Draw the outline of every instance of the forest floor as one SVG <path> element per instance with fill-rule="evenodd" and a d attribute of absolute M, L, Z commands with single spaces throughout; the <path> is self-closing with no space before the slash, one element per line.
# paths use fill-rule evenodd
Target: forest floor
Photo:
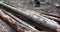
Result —
<path fill-rule="evenodd" d="M 15 7 L 20 9 L 21 8 L 27 10 L 32 10 L 39 13 L 45 13 L 57 16 L 60 16 L 60 11 L 59 13 L 60 9 L 57 9 L 57 8 L 47 4 L 45 5 L 41 5 L 40 7 L 36 7 L 32 4 L 29 3 L 29 0 L 6 0 L 3 2 L 5 2 Z"/>

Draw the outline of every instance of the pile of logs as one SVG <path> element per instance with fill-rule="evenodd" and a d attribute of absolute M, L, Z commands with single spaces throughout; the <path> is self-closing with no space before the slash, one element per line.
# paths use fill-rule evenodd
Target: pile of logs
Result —
<path fill-rule="evenodd" d="M 1 18 L 2 18 L 14 28 L 19 32 L 27 32 L 25 31 L 30 32 L 30 31 L 33 32 L 37 32 L 39 31 L 33 28 L 28 27 L 28 25 L 26 28 L 27 23 L 26 25 L 22 24 L 21 24 L 15 20 L 13 19 L 9 16 L 5 14 L 0 10 L 0 14 Z M 20 21 L 21 23 L 21 20 Z M 23 21 L 22 20 L 22 22 L 23 22 Z"/>
<path fill-rule="evenodd" d="M 37 23 L 35 24 L 37 28 L 38 27 L 38 28 L 41 28 L 42 30 L 45 30 L 50 32 L 59 32 L 60 31 L 60 24 L 59 24 L 60 22 L 59 21 L 60 21 L 60 18 L 54 17 L 53 16 L 49 16 L 50 15 L 40 14 L 40 13 L 36 13 L 34 11 L 29 11 L 27 10 L 27 11 L 23 11 L 22 9 L 18 9 L 13 7 L 2 2 L 0 2 L 0 6 L 2 6 L 3 7 L 3 9 L 5 9 L 5 10 L 0 10 L 0 16 L 5 22 L 8 23 L 10 26 L 12 26 L 17 32 L 41 32 L 33 27 L 29 25 L 20 19 L 15 16 L 13 14 L 18 14 L 24 17 L 25 19 L 33 21 L 34 23 Z M 12 12 L 12 13 L 9 13 L 9 12 Z M 7 10 L 5 11 L 5 10 Z M 7 12 L 7 11 L 9 11 Z"/>

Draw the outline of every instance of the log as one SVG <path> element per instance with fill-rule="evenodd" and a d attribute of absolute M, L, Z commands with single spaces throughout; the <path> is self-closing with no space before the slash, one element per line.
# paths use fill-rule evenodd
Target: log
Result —
<path fill-rule="evenodd" d="M 33 27 L 27 23 L 18 18 L 12 14 L 4 10 L 2 10 L 2 11 L 11 17 L 15 20 L 17 21 L 26 27 L 26 28 L 31 29 L 38 31 L 38 30 Z"/>
<path fill-rule="evenodd" d="M 15 30 L 5 22 L 3 22 L 5 21 L 0 18 L 0 32 L 15 32 Z"/>
<path fill-rule="evenodd" d="M 30 20 L 30 24 L 35 26 L 31 27 L 30 25 L 23 21 L 18 18 L 10 13 L 4 10 L 3 11 L 3 12 L 10 16 L 14 19 L 18 21 L 18 22 L 23 24 L 24 25 L 28 27 L 26 28 L 34 29 L 38 31 L 38 30 L 33 27 L 37 27 L 43 31 L 53 32 L 51 30 L 47 29 L 47 28 L 37 24 L 38 23 L 32 22 Z M 15 13 L 14 12 L 14 14 L 15 14 Z M 27 20 L 27 19 L 26 18 L 26 20 Z"/>
<path fill-rule="evenodd" d="M 43 14 L 51 16 L 58 18 L 60 18 L 59 14 L 58 16 L 56 15 L 54 15 L 47 13 L 41 13 Z"/>
<path fill-rule="evenodd" d="M 52 20 L 54 20 L 60 23 L 60 18 L 55 17 L 43 14 L 40 14 L 43 16 Z"/>
<path fill-rule="evenodd" d="M 13 27 L 19 32 L 40 32 L 32 29 L 27 28 L 19 23 L 19 22 L 16 21 L 7 15 L 5 14 L 0 10 L 0 14 L 1 18 L 2 18 Z"/>
<path fill-rule="evenodd" d="M 44 17 L 39 14 L 37 15 L 38 14 L 33 14 L 36 12 L 32 11 L 31 12 L 27 10 L 28 11 L 22 11 L 24 10 L 15 8 L 3 3 L 2 1 L 0 4 L 0 6 L 6 7 L 5 8 L 13 11 L 20 14 L 21 15 L 22 15 L 27 18 L 39 24 L 41 24 L 46 27 L 53 30 L 60 29 L 60 26 L 56 21 L 48 19 L 49 18 Z"/>

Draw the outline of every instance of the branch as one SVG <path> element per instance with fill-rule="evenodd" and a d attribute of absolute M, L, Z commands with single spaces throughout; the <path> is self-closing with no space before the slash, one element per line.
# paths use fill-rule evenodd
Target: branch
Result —
<path fill-rule="evenodd" d="M 43 14 L 41 15 L 43 16 L 50 19 L 55 20 L 58 22 L 60 22 L 60 19 L 55 17 Z"/>

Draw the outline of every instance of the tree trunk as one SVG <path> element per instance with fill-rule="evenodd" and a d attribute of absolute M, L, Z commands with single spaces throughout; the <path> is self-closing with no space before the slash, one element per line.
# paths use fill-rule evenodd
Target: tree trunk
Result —
<path fill-rule="evenodd" d="M 37 31 L 32 29 L 26 28 L 27 27 L 23 25 L 16 21 L 12 18 L 9 16 L 5 14 L 0 10 L 0 14 L 1 18 L 2 18 L 13 27 L 19 32 L 39 32 Z"/>
<path fill-rule="evenodd" d="M 3 22 L 5 21 L 0 18 L 0 32 L 15 32 L 15 30 L 5 22 Z"/>
<path fill-rule="evenodd" d="M 6 4 L 2 3 L 0 3 L 1 5 L 7 9 L 13 10 L 15 12 L 20 13 L 18 14 L 22 15 L 27 18 L 39 24 L 41 24 L 46 27 L 53 30 L 60 29 L 60 26 L 57 22 L 44 17 L 39 14 L 34 14 L 35 12 L 34 11 L 30 11 L 26 10 L 28 11 L 24 11 L 21 9 L 17 9 Z"/>

